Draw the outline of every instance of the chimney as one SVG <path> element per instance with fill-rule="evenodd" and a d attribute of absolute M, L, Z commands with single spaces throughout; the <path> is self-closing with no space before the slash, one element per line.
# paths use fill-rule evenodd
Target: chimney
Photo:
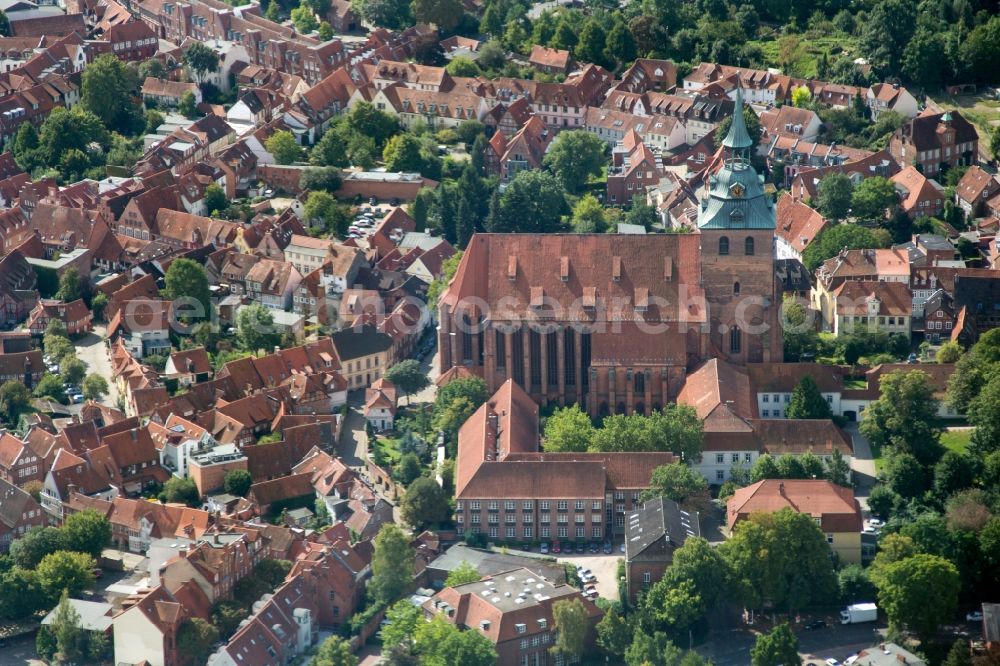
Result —
<path fill-rule="evenodd" d="M 785 489 L 783 481 L 779 481 L 778 491 L 780 495 L 785 496 Z"/>

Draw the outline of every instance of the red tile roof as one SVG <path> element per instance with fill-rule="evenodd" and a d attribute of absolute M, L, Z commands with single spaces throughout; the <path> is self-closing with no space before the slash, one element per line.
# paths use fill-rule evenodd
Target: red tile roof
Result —
<path fill-rule="evenodd" d="M 770 479 L 737 490 L 727 505 L 727 524 L 730 529 L 739 521 L 756 512 L 774 512 L 786 508 L 820 519 L 820 527 L 825 532 L 860 532 L 862 528 L 861 508 L 851 489 L 842 487 L 825 480 L 812 479 L 806 480 L 780 480 Z"/>

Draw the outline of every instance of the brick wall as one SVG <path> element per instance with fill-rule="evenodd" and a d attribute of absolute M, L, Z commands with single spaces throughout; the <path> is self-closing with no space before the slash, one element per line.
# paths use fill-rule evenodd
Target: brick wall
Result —
<path fill-rule="evenodd" d="M 200 466 L 193 462 L 189 464 L 189 475 L 195 482 L 199 492 L 203 496 L 213 491 L 223 487 L 224 477 L 229 471 L 238 469 L 247 470 L 247 458 L 242 458 L 237 460 L 204 466 Z"/>
<path fill-rule="evenodd" d="M 283 165 L 260 164 L 257 168 L 257 178 L 273 189 L 283 191 L 292 194 L 297 194 L 301 192 L 299 182 L 304 169 L 300 167 Z"/>

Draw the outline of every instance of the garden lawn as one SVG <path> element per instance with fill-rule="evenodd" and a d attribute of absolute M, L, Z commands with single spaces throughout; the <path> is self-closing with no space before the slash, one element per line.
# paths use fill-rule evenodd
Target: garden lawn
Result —
<path fill-rule="evenodd" d="M 954 451 L 958 453 L 965 453 L 969 445 L 972 433 L 971 429 L 963 430 L 950 430 L 943 433 L 941 437 L 941 443 L 947 450 Z"/>

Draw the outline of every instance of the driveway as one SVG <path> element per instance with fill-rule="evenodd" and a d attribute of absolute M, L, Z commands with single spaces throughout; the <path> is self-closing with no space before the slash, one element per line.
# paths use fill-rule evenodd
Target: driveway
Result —
<path fill-rule="evenodd" d="M 93 332 L 75 341 L 74 344 L 78 358 L 88 365 L 88 374 L 93 373 L 99 374 L 107 380 L 109 389 L 107 394 L 100 402 L 105 405 L 117 409 L 119 396 L 113 373 L 107 346 L 105 342 L 106 328 L 102 325 L 95 325 Z"/>
<path fill-rule="evenodd" d="M 35 647 L 35 631 L 13 638 L 4 640 L 0 652 L 0 666 L 44 666 L 44 662 L 38 659 Z"/>
<path fill-rule="evenodd" d="M 617 580 L 617 574 L 618 560 L 624 556 L 618 552 L 618 544 L 615 544 L 615 551 L 612 555 L 586 553 L 582 554 L 561 554 L 556 557 L 558 562 L 589 568 L 596 578 L 595 584 L 600 597 L 614 601 L 619 599 Z"/>
<path fill-rule="evenodd" d="M 851 462 L 851 466 L 854 478 L 855 494 L 863 510 L 867 510 L 867 498 L 877 478 L 877 472 L 871 449 L 870 443 L 860 432 L 857 423 L 849 423 L 845 429 L 853 439 L 854 455 Z"/>

